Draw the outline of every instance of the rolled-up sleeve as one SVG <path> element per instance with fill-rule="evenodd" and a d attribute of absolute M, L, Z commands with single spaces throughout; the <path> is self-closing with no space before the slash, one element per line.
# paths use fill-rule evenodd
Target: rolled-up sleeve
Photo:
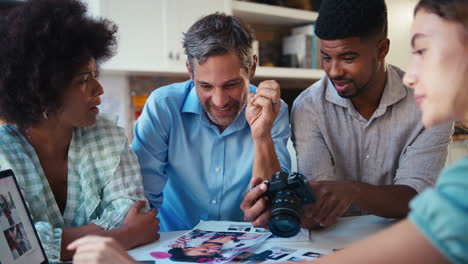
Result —
<path fill-rule="evenodd" d="M 464 158 L 452 167 L 447 169 L 442 173 L 440 178 L 436 187 L 425 191 L 410 202 L 411 211 L 408 217 L 434 246 L 453 263 L 465 263 L 468 259 L 468 220 L 468 201 L 466 194 L 468 187 L 468 158 Z"/>
<path fill-rule="evenodd" d="M 114 175 L 109 180 L 102 191 L 103 195 L 101 198 L 100 207 L 101 214 L 99 218 L 92 221 L 91 223 L 98 225 L 106 230 L 111 229 L 118 228 L 126 216 L 130 208 L 139 200 L 145 200 L 144 192 L 142 183 L 141 174 L 136 155 L 132 152 L 126 142 L 121 155 L 119 164 L 115 171 Z M 146 208 L 149 208 L 148 204 Z"/>
<path fill-rule="evenodd" d="M 274 144 L 276 153 L 280 166 L 283 171 L 290 172 L 291 168 L 291 159 L 289 153 L 287 149 L 287 142 L 291 135 L 291 129 L 289 124 L 288 107 L 286 103 L 282 101 L 280 112 L 273 125 L 272 130 L 272 137 Z"/>
<path fill-rule="evenodd" d="M 406 185 L 412 188 L 419 193 L 428 187 L 434 185 L 440 172 L 445 165 L 450 138 L 453 131 L 453 123 L 447 124 L 423 130 L 414 141 L 413 143 L 406 148 L 400 158 L 398 168 L 394 180 L 394 184 L 402 185 Z"/>
<path fill-rule="evenodd" d="M 41 243 L 46 253 L 48 260 L 52 263 L 56 262 L 60 262 L 61 250 L 61 246 L 62 228 L 54 228 L 50 223 L 41 221 L 35 223 L 35 227 L 39 237 Z"/>

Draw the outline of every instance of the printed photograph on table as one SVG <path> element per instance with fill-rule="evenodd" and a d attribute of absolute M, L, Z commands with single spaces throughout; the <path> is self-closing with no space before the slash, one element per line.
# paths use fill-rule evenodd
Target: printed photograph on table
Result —
<path fill-rule="evenodd" d="M 252 228 L 251 224 L 233 224 L 228 227 L 229 232 L 230 231 L 237 231 L 246 232 L 250 232 Z"/>
<path fill-rule="evenodd" d="M 31 250 L 31 245 L 24 229 L 24 227 L 22 223 L 20 223 L 4 231 L 4 235 L 11 252 L 12 255 L 15 260 L 26 253 L 30 250 Z"/>
<path fill-rule="evenodd" d="M 264 233 L 264 234 L 244 232 L 218 231 L 208 231 L 195 229 L 162 246 L 157 248 L 155 252 L 149 253 L 153 257 L 163 261 L 159 263 L 176 263 L 180 262 L 197 263 L 226 263 L 231 261 L 239 254 L 256 245 L 266 240 L 272 233 Z"/>
<path fill-rule="evenodd" d="M 294 249 L 281 247 L 272 247 L 270 248 L 261 250 L 261 249 L 252 250 L 243 252 L 238 255 L 234 258 L 232 262 L 241 263 L 252 263 L 271 262 L 275 262 L 280 260 L 284 260 L 298 250 Z"/>
<path fill-rule="evenodd" d="M 313 258 L 320 258 L 323 254 L 315 252 L 307 252 L 302 255 L 308 257 Z"/>
<path fill-rule="evenodd" d="M 17 223 L 21 222 L 20 221 L 19 215 L 17 214 L 16 207 L 14 203 L 10 192 L 6 193 L 0 194 L 0 227 L 2 231 L 3 231 L 11 227 Z"/>
<path fill-rule="evenodd" d="M 305 258 L 294 256 L 292 257 L 288 259 L 287 258 L 287 262 L 300 262 L 310 260 Z"/>

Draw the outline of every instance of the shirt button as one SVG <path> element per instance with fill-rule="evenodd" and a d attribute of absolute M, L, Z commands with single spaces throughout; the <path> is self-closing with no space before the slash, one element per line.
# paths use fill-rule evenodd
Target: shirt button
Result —
<path fill-rule="evenodd" d="M 218 202 L 215 200 L 210 201 L 213 203 L 211 204 L 216 204 Z"/>
<path fill-rule="evenodd" d="M 222 170 L 219 168 L 215 168 L 216 173 L 217 172 L 220 172 Z"/>
<path fill-rule="evenodd" d="M 370 156 L 368 155 L 367 154 L 365 158 L 366 160 L 369 159 Z"/>

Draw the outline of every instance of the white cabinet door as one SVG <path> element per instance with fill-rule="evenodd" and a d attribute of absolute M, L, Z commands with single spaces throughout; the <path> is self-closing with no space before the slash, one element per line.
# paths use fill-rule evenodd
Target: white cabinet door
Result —
<path fill-rule="evenodd" d="M 168 53 L 167 55 L 171 64 L 176 67 L 181 67 L 185 64 L 186 56 L 184 52 L 182 41 L 183 41 L 183 34 L 189 29 L 191 25 L 203 16 L 216 12 L 227 12 L 229 1 L 225 0 L 167 0 L 167 14 L 166 21 L 168 21 L 167 26 L 167 42 L 168 44 L 167 49 Z"/>
<path fill-rule="evenodd" d="M 118 50 L 115 56 L 103 66 L 107 69 L 118 70 L 155 71 L 167 65 L 165 45 L 166 25 L 167 21 L 164 20 L 165 8 L 165 0 L 136 0 L 132 1 L 126 0 L 101 0 L 101 4 L 99 12 L 102 17 L 107 18 L 117 24 L 119 28 L 118 33 Z"/>
<path fill-rule="evenodd" d="M 230 7 L 230 0 L 103 0 L 97 1 L 86 0 L 92 14 L 109 19 L 118 25 L 118 49 L 115 57 L 104 64 L 104 68 L 109 70 L 163 72 L 184 72 L 186 59 L 182 43 L 184 34 L 195 21 L 205 15 L 216 12 L 227 12 Z"/>

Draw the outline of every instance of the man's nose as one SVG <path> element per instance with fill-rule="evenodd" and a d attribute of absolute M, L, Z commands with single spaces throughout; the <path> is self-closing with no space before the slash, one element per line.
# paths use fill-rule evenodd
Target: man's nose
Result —
<path fill-rule="evenodd" d="M 213 94 L 211 99 L 213 104 L 217 107 L 224 107 L 229 101 L 229 97 L 228 95 L 223 89 L 219 88 L 215 88 L 215 90 Z"/>
<path fill-rule="evenodd" d="M 337 78 L 343 76 L 343 70 L 339 62 L 335 60 L 332 60 L 330 63 L 330 67 L 328 73 L 329 77 L 332 79 Z"/>

